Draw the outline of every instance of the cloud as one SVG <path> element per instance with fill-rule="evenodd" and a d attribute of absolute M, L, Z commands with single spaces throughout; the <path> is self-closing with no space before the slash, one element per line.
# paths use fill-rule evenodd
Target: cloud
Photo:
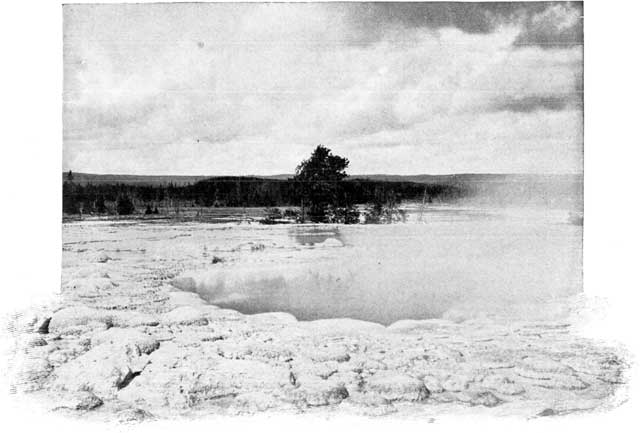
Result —
<path fill-rule="evenodd" d="M 65 6 L 64 85 L 64 168 L 79 171 L 224 174 L 289 172 L 319 142 L 347 155 L 359 172 L 498 171 L 549 170 L 550 149 L 555 149 L 557 170 L 580 171 L 581 163 L 574 150 L 581 147 L 581 105 L 582 49 L 578 45 L 518 44 L 522 39 L 542 41 L 536 34 L 564 34 L 581 23 L 574 4 L 445 4 L 334 4 L 210 4 L 78 5 Z M 560 152 L 554 143 L 561 143 L 573 150 Z M 553 132 L 556 136 L 537 137 L 540 130 Z M 563 130 L 552 125 L 570 126 Z"/>
<path fill-rule="evenodd" d="M 488 34 L 505 25 L 519 25 L 522 31 L 514 44 L 521 45 L 560 46 L 566 44 L 582 44 L 582 2 L 477 2 L 409 3 L 383 3 L 347 4 L 340 6 L 354 30 L 353 43 L 370 43 L 381 39 L 390 28 L 401 27 L 412 29 L 416 28 L 438 30 L 445 28 L 455 28 L 469 34 Z"/>
<path fill-rule="evenodd" d="M 523 31 L 515 42 L 516 45 L 536 45 L 549 48 L 577 45 L 582 45 L 583 41 L 582 10 L 582 3 L 575 4 L 563 3 L 552 4 L 538 13 L 532 14 L 526 17 Z"/>
<path fill-rule="evenodd" d="M 430 173 L 475 172 L 480 167 L 490 167 L 493 172 L 537 172 L 541 173 L 560 172 L 577 172 L 582 163 L 582 144 L 576 137 L 582 135 L 582 116 L 580 111 L 574 110 L 555 111 L 541 110 L 532 113 L 502 111 L 480 116 L 465 114 L 453 116 L 437 116 L 424 123 L 417 124 L 406 130 L 384 131 L 365 137 L 357 137 L 342 145 L 340 150 L 349 151 L 353 173 L 370 172 L 387 172 L 388 161 L 393 161 L 404 168 L 403 173 Z"/>
<path fill-rule="evenodd" d="M 565 96 L 526 96 L 528 97 L 514 98 L 508 98 L 503 100 L 496 104 L 495 109 L 516 112 L 521 112 L 526 113 L 538 110 L 563 111 L 573 100 L 573 98 Z"/>

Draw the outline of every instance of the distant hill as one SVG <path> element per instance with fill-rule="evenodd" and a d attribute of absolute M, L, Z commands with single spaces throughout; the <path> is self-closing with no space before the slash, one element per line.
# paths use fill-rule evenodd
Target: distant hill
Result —
<path fill-rule="evenodd" d="M 348 179 L 365 179 L 392 182 L 411 182 L 429 184 L 470 184 L 487 183 L 491 184 L 512 183 L 540 183 L 557 182 L 582 183 L 582 175 L 564 174 L 545 175 L 531 174 L 501 174 L 463 173 L 461 174 L 435 175 L 422 174 L 416 175 L 368 174 L 351 175 Z M 176 185 L 192 184 L 202 180 L 214 178 L 226 178 L 230 176 L 204 176 L 168 175 L 124 175 L 102 174 L 79 173 L 73 172 L 73 182 L 80 184 L 113 184 L 117 183 L 141 185 L 160 185 L 172 183 Z M 279 174 L 264 176 L 241 176 L 239 177 L 285 180 L 291 178 L 294 174 Z M 63 171 L 62 176 L 63 181 L 67 179 L 67 173 Z"/>
<path fill-rule="evenodd" d="M 177 203 L 183 207 L 203 206 L 209 207 L 214 205 L 236 207 L 296 205 L 299 201 L 296 182 L 286 181 L 294 175 L 284 174 L 269 176 L 181 176 L 103 175 L 83 173 L 73 173 L 73 183 L 64 182 L 68 175 L 63 172 L 63 204 L 67 213 L 89 212 L 97 206 L 100 201 L 113 203 L 119 196 L 131 196 L 138 206 L 171 207 Z M 487 174 L 467 174 L 444 175 L 396 175 L 378 174 L 350 176 L 343 186 L 346 195 L 355 203 L 367 203 L 385 191 L 397 196 L 398 200 L 434 203 L 462 203 L 487 207 L 534 206 L 582 211 L 584 192 L 582 175 Z"/>
<path fill-rule="evenodd" d="M 350 178 L 358 178 L 385 181 L 398 181 L 431 184 L 464 184 L 487 183 L 536 183 L 559 182 L 582 182 L 582 175 L 572 174 L 502 174 L 480 173 L 461 173 L 459 174 L 435 175 L 422 174 L 416 175 L 392 175 L 384 174 L 354 175 Z"/>
<path fill-rule="evenodd" d="M 126 175 L 104 174 L 77 173 L 73 171 L 73 182 L 79 184 L 118 184 L 151 185 L 160 185 L 172 183 L 176 185 L 182 185 L 191 184 L 208 178 L 211 176 L 192 176 L 170 175 Z M 67 172 L 62 172 L 62 181 L 67 180 Z"/>

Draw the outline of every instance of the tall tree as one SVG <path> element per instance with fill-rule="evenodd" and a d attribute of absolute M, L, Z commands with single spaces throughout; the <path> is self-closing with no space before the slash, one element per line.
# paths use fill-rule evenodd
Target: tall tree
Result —
<path fill-rule="evenodd" d="M 63 184 L 63 213 L 70 214 L 76 214 L 80 212 L 80 205 L 78 199 L 78 193 L 75 184 L 69 181 L 65 181 Z"/>
<path fill-rule="evenodd" d="M 95 209 L 97 213 L 106 213 L 107 209 L 106 210 L 105 199 L 103 195 L 99 195 L 96 199 L 95 204 Z"/>
<path fill-rule="evenodd" d="M 327 214 L 329 206 L 339 207 L 339 202 L 341 183 L 347 176 L 346 171 L 350 161 L 346 158 L 332 154 L 331 150 L 319 144 L 308 159 L 302 161 L 296 169 L 294 180 L 298 185 L 302 196 L 303 206 L 308 208 L 308 216 L 312 222 L 325 222 Z"/>
<path fill-rule="evenodd" d="M 135 207 L 131 198 L 127 195 L 122 195 L 118 197 L 116 204 L 117 211 L 119 215 L 129 215 L 135 212 Z"/>

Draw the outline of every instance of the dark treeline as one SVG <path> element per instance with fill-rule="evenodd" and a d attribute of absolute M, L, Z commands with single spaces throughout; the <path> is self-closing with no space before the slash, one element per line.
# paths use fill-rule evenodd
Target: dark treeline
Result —
<path fill-rule="evenodd" d="M 117 183 L 109 184 L 75 183 L 72 178 L 63 182 L 63 212 L 67 214 L 103 214 L 159 213 L 156 209 L 179 206 L 224 207 L 272 207 L 301 206 L 304 188 L 302 182 L 292 179 L 284 180 L 253 177 L 217 177 L 185 185 L 177 185 L 170 183 L 163 185 L 148 185 Z M 338 201 L 341 206 L 349 206 L 374 202 L 412 200 L 443 201 L 455 200 L 463 195 L 463 188 L 454 185 L 440 184 L 422 184 L 411 182 L 396 182 L 361 179 L 349 179 L 338 183 Z"/>

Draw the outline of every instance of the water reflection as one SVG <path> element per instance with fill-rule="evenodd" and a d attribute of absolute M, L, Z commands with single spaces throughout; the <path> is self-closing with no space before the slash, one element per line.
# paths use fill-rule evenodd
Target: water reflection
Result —
<path fill-rule="evenodd" d="M 292 227 L 288 230 L 288 234 L 297 244 L 305 246 L 313 246 L 324 242 L 330 239 L 334 239 L 340 241 L 340 243 L 344 244 L 341 233 L 338 227 L 312 226 L 306 226 L 298 226 Z"/>

